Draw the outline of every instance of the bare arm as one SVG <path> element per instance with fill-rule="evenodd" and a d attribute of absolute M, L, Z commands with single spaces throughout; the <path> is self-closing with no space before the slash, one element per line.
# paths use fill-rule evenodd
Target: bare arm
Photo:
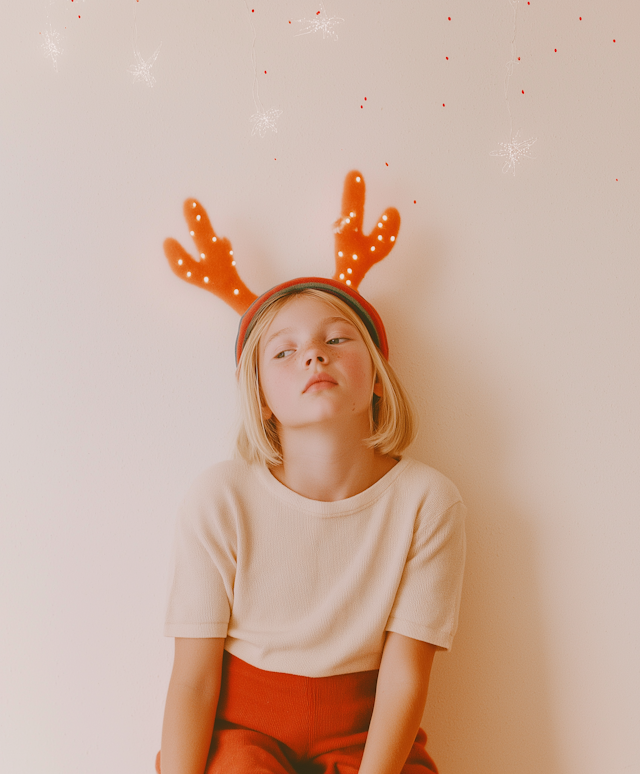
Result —
<path fill-rule="evenodd" d="M 359 774 L 399 774 L 407 759 L 420 725 L 426 702 L 430 673 L 436 646 L 407 637 L 394 632 L 388 632 L 379 671 L 374 708 Z"/>
<path fill-rule="evenodd" d="M 211 741 L 220 689 L 224 638 L 176 638 L 174 662 L 165 708 L 161 747 L 161 764 L 162 774 L 203 774 Z"/>

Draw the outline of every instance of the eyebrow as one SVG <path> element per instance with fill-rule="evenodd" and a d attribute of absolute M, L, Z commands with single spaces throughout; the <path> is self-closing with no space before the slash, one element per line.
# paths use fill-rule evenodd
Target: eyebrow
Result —
<path fill-rule="evenodd" d="M 319 327 L 336 322 L 343 322 L 354 328 L 357 327 L 346 318 L 341 316 L 333 316 L 321 320 L 318 327 Z M 264 344 L 265 350 L 271 341 L 279 336 L 292 332 L 295 329 L 288 327 L 280 330 L 274 333 L 268 338 Z"/>

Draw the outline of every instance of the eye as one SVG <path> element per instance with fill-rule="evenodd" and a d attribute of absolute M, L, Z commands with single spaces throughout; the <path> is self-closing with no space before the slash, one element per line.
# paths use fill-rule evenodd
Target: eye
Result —
<path fill-rule="evenodd" d="M 345 337 L 337 337 L 331 339 L 326 343 L 331 344 L 337 344 L 341 342 L 349 340 Z"/>
<path fill-rule="evenodd" d="M 287 350 L 284 350 L 275 355 L 276 360 L 277 359 L 281 359 L 285 357 L 287 353 L 293 352 L 292 348 Z"/>

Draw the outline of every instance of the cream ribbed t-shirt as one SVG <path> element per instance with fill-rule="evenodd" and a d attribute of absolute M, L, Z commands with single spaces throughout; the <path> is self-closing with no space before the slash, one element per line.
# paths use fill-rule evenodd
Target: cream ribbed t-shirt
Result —
<path fill-rule="evenodd" d="M 386 630 L 449 649 L 456 631 L 465 555 L 464 506 L 454 484 L 431 467 L 405 457 L 371 487 L 353 497 L 333 502 L 310 500 L 286 488 L 264 467 L 231 460 L 214 466 L 197 479 L 183 503 L 176 528 L 174 565 L 171 578 L 165 628 L 166 636 L 194 638 L 226 637 L 225 649 L 250 664 L 264 670 L 316 677 L 379 669 Z"/>

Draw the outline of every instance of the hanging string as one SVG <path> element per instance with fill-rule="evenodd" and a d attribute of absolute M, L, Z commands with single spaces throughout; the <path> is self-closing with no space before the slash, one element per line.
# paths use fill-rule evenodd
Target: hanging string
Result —
<path fill-rule="evenodd" d="M 252 95 L 256 112 L 263 112 L 264 109 L 260 100 L 259 95 L 258 75 L 257 64 L 256 46 L 257 32 L 252 17 L 252 12 L 246 0 L 244 0 L 253 34 L 251 54 L 253 77 Z"/>
<path fill-rule="evenodd" d="M 256 112 L 250 116 L 250 120 L 253 124 L 252 135 L 258 133 L 260 137 L 264 137 L 267 129 L 277 133 L 277 127 L 276 123 L 278 118 L 282 113 L 280 109 L 273 108 L 269 110 L 265 110 L 259 96 L 258 75 L 256 47 L 257 32 L 252 17 L 252 11 L 249 7 L 247 0 L 244 0 L 253 34 L 252 49 L 251 49 L 253 73 L 254 77 L 252 91 L 252 95 Z"/>
<path fill-rule="evenodd" d="M 517 13 L 520 0 L 508 0 L 513 12 L 513 23 L 510 47 L 510 58 L 506 65 L 506 69 L 504 81 L 504 96 L 509 118 L 509 137 L 508 142 L 499 143 L 499 149 L 491 152 L 491 156 L 505 157 L 505 161 L 502 168 L 502 173 L 512 172 L 515 177 L 516 165 L 524 158 L 534 158 L 530 153 L 530 149 L 537 140 L 534 138 L 518 141 L 519 130 L 514 137 L 513 130 L 513 118 L 509 96 L 509 87 L 514 68 L 518 61 L 516 46 L 517 30 Z"/>
<path fill-rule="evenodd" d="M 513 121 L 510 103 L 508 94 L 510 78 L 513 74 L 515 65 L 517 61 L 516 52 L 517 20 L 517 13 L 519 0 L 508 0 L 513 9 L 513 28 L 511 42 L 510 46 L 511 50 L 511 58 L 506 64 L 506 70 L 504 84 L 504 94 L 510 121 L 510 126 L 509 139 L 511 140 L 513 136 Z"/>

